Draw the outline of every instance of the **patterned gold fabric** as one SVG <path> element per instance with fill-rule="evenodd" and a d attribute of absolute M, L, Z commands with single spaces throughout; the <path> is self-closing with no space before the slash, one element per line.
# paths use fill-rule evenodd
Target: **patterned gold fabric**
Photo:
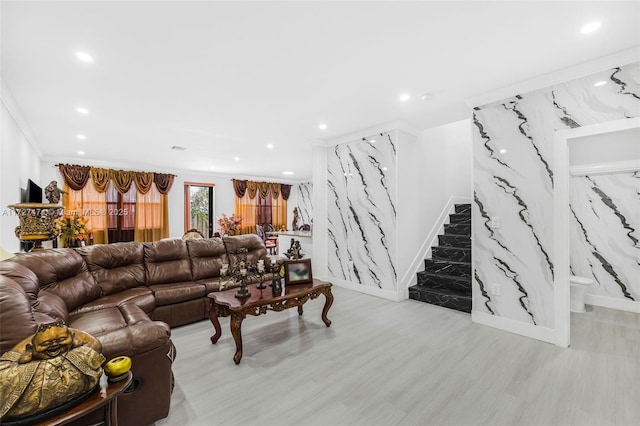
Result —
<path fill-rule="evenodd" d="M 43 360 L 35 360 L 22 364 L 18 362 L 22 354 L 10 351 L 0 356 L 0 419 L 7 417 L 21 417 L 38 414 L 60 405 L 94 388 L 102 375 L 102 365 L 105 360 L 103 356 L 88 346 L 80 346 L 54 358 Z"/>

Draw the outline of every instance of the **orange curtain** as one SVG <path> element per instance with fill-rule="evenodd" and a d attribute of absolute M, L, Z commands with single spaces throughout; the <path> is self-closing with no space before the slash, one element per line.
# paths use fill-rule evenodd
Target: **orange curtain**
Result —
<path fill-rule="evenodd" d="M 163 238 L 167 238 L 169 234 L 168 213 L 168 199 L 167 195 L 162 195 L 158 190 L 154 183 L 146 194 L 137 192 L 135 214 L 135 228 L 134 241 L 141 242 L 150 242 L 159 240 Z"/>
<path fill-rule="evenodd" d="M 243 197 L 236 197 L 235 202 L 235 215 L 242 217 L 241 230 L 241 234 L 255 233 L 255 229 L 257 212 L 257 199 L 251 199 L 248 190 Z"/>
<path fill-rule="evenodd" d="M 65 217 L 72 217 L 76 214 L 87 221 L 86 227 L 89 232 L 93 234 L 93 239 L 95 244 L 104 244 L 108 243 L 108 231 L 106 193 L 97 191 L 94 185 L 86 185 L 79 191 L 73 190 L 66 184 L 64 185 L 63 204 L 65 208 Z"/>
<path fill-rule="evenodd" d="M 283 228 L 287 229 L 287 201 L 281 196 L 276 198 L 272 196 L 271 204 L 272 224 L 277 231 Z"/>

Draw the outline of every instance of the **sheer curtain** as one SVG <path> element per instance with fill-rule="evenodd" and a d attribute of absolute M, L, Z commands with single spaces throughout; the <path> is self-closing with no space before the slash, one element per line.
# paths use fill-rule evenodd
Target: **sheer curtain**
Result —
<path fill-rule="evenodd" d="M 271 197 L 271 214 L 272 224 L 276 230 L 280 230 L 282 228 L 287 228 L 287 200 L 284 200 L 282 196 L 280 196 L 276 198 Z"/>
<path fill-rule="evenodd" d="M 108 243 L 108 234 L 107 230 L 108 226 L 108 213 L 106 197 L 106 193 L 97 191 L 91 180 L 89 184 L 85 185 L 82 189 L 77 191 L 70 188 L 66 183 L 64 184 L 63 205 L 65 208 L 65 217 L 72 217 L 77 214 L 87 220 L 86 229 L 93 234 L 93 240 L 95 244 L 104 244 Z"/>
<path fill-rule="evenodd" d="M 258 209 L 257 198 L 250 199 L 248 190 L 243 197 L 236 197 L 235 202 L 235 215 L 242 217 L 241 230 L 241 234 L 255 233 L 256 218 Z"/>
<path fill-rule="evenodd" d="M 235 214 L 241 216 L 243 219 L 241 227 L 242 233 L 256 233 L 255 225 L 269 223 L 273 225 L 275 229 L 286 228 L 287 214 L 287 200 L 290 193 L 291 185 L 276 183 L 250 181 L 233 179 L 234 190 L 236 195 L 235 206 Z"/>
<path fill-rule="evenodd" d="M 135 232 L 134 241 L 143 242 L 157 241 L 163 238 L 167 238 L 169 234 L 168 205 L 168 197 L 160 193 L 155 184 L 152 184 L 147 194 L 137 193 L 135 208 Z"/>

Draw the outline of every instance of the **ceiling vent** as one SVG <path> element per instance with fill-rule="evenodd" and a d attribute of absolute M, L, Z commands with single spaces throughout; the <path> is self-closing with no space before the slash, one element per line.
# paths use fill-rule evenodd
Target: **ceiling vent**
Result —
<path fill-rule="evenodd" d="M 170 150 L 182 151 L 186 150 L 186 147 L 178 146 L 171 146 Z"/>

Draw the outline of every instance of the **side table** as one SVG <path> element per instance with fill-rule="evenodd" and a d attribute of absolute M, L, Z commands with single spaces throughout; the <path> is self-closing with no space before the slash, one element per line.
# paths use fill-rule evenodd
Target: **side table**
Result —
<path fill-rule="evenodd" d="M 98 389 L 89 397 L 77 405 L 66 411 L 45 420 L 36 424 L 39 426 L 51 426 L 64 425 L 73 422 L 90 413 L 103 407 L 104 409 L 104 424 L 107 426 L 117 426 L 118 422 L 117 417 L 117 397 L 124 392 L 132 381 L 133 375 L 129 370 L 126 378 L 115 383 L 106 383 L 106 387 L 103 387 L 103 381 L 105 376 L 101 379 Z"/>

